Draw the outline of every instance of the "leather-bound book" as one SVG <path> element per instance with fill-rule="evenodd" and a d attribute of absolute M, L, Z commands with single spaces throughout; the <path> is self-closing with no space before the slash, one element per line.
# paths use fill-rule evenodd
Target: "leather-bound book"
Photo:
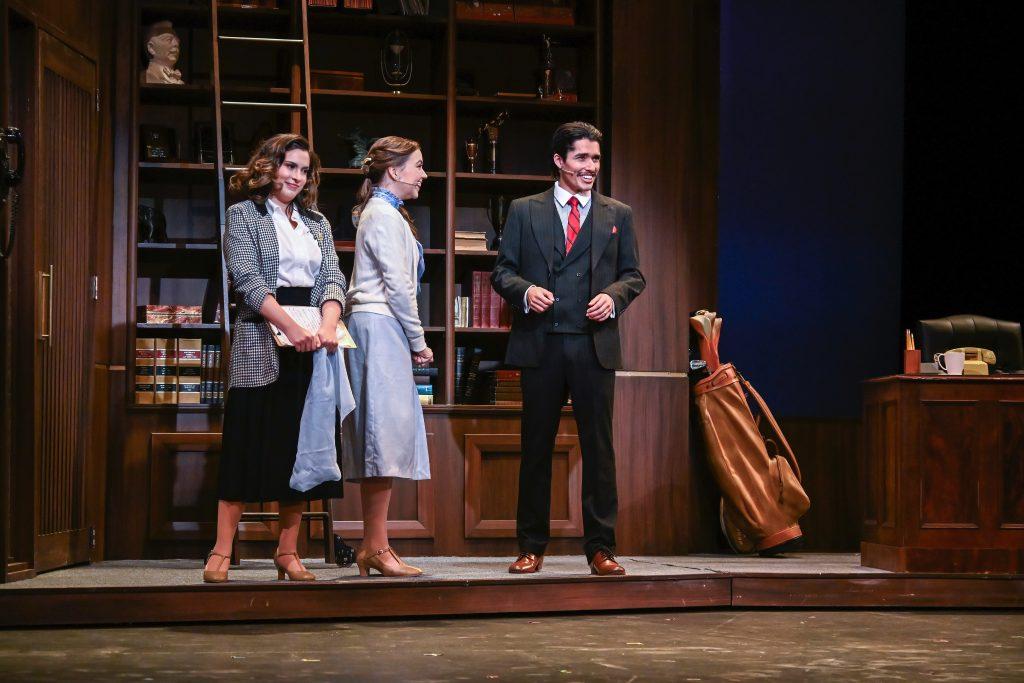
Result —
<path fill-rule="evenodd" d="M 155 377 L 154 404 L 173 404 L 177 402 L 177 350 L 176 339 L 168 339 L 156 338 L 155 343 Z"/>
<path fill-rule="evenodd" d="M 155 338 L 137 338 L 135 356 L 135 404 L 152 404 L 154 400 L 155 378 L 154 362 L 155 358 Z"/>
<path fill-rule="evenodd" d="M 483 291 L 481 275 L 480 271 L 472 271 L 472 314 L 471 327 L 482 327 L 483 314 L 483 302 L 482 293 Z"/>

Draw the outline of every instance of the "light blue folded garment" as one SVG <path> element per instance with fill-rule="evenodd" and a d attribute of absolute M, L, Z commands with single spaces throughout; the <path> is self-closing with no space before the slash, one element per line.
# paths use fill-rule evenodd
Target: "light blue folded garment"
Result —
<path fill-rule="evenodd" d="M 338 465 L 335 438 L 335 419 L 338 412 L 342 422 L 355 407 L 355 402 L 348 379 L 344 359 L 344 351 L 340 348 L 332 355 L 322 348 L 314 352 L 312 377 L 308 388 L 301 418 L 296 459 L 289 484 L 292 489 L 305 492 L 324 482 L 340 480 L 342 475 Z"/>

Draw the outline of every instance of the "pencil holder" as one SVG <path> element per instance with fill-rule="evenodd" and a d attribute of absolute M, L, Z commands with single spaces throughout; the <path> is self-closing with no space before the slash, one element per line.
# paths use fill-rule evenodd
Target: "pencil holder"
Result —
<path fill-rule="evenodd" d="M 903 374 L 919 374 L 921 367 L 921 352 L 918 348 L 917 350 L 904 350 L 903 354 Z"/>

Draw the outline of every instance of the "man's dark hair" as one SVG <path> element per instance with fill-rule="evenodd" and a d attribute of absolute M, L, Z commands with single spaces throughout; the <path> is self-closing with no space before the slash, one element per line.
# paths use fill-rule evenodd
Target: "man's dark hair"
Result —
<path fill-rule="evenodd" d="M 551 142 L 551 153 L 559 155 L 564 159 L 568 156 L 570 150 L 577 141 L 584 139 L 600 143 L 603 137 L 601 131 L 595 126 L 589 123 L 578 121 L 561 124 L 554 132 Z M 557 176 L 557 168 L 555 170 Z"/>

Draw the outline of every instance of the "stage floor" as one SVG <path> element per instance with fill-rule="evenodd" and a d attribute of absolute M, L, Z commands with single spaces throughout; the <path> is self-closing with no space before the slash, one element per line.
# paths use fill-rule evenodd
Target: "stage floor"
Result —
<path fill-rule="evenodd" d="M 405 561 L 424 570 L 424 576 L 413 578 L 386 578 L 375 573 L 369 578 L 360 578 L 356 567 L 343 568 L 314 558 L 304 559 L 305 566 L 316 575 L 319 582 L 332 582 L 341 587 L 357 583 L 372 585 L 388 583 L 458 582 L 488 580 L 532 581 L 546 579 L 599 579 L 591 577 L 584 556 L 547 556 L 542 571 L 536 574 L 512 575 L 506 571 L 513 557 L 406 557 Z M 799 574 L 803 576 L 858 575 L 889 574 L 882 570 L 860 566 L 860 556 L 856 554 L 822 554 L 800 553 L 783 558 L 761 558 L 708 555 L 632 557 L 617 557 L 631 577 L 712 576 L 726 574 Z M 54 571 L 27 580 L 0 585 L 0 589 L 55 588 L 128 588 L 196 585 L 201 580 L 200 563 L 195 560 L 133 560 L 106 562 Z M 232 583 L 276 583 L 277 573 L 270 559 L 260 560 L 247 559 L 228 573 Z"/>
<path fill-rule="evenodd" d="M 619 557 L 629 574 L 623 577 L 593 577 L 582 556 L 547 556 L 543 571 L 532 575 L 508 574 L 509 557 L 410 557 L 405 560 L 426 570 L 423 577 L 392 579 L 376 575 L 361 579 L 355 567 L 343 568 L 310 559 L 305 564 L 319 579 L 311 583 L 278 582 L 271 560 L 248 560 L 230 571 L 228 584 L 201 584 L 201 563 L 195 560 L 116 561 L 55 571 L 30 579 L 0 586 L 0 626 L 316 619 L 576 612 L 652 609 L 803 607 L 893 608 L 897 607 L 1024 608 L 1024 576 L 900 574 L 861 566 L 858 554 L 797 553 L 773 559 L 712 555 Z"/>

